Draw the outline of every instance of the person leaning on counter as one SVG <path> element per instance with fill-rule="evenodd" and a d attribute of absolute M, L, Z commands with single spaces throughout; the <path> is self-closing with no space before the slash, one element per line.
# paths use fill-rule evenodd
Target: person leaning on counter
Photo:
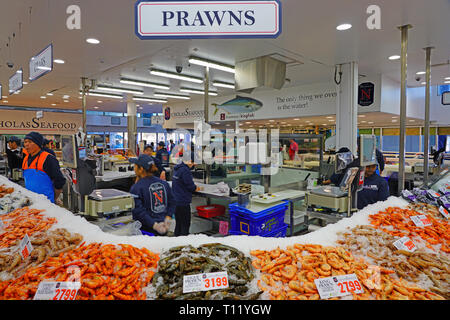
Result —
<path fill-rule="evenodd" d="M 159 235 L 163 235 L 167 234 L 171 220 L 175 210 L 175 201 L 169 184 L 155 176 L 158 172 L 154 158 L 142 153 L 138 158 L 130 158 L 129 161 L 135 165 L 134 170 L 138 179 L 136 183 L 131 187 L 130 192 L 134 196 L 135 207 L 132 211 L 132 215 L 134 220 L 140 221 L 142 225 L 141 230 Z"/>
<path fill-rule="evenodd" d="M 42 150 L 42 147 L 44 142 L 44 138 L 39 132 L 29 132 L 24 139 L 24 154 L 25 154 L 22 165 L 23 173 L 23 177 L 25 181 L 25 187 L 29 190 L 46 196 L 53 204 L 59 196 L 66 181 L 60 169 L 59 163 L 56 157 L 47 152 Z"/>
<path fill-rule="evenodd" d="M 389 187 L 387 181 L 376 173 L 377 168 L 377 164 L 373 164 L 365 167 L 365 177 L 363 186 L 362 190 L 358 192 L 357 197 L 357 208 L 362 209 L 368 205 L 373 204 L 379 201 L 383 201 L 387 200 L 390 195 L 389 191 Z"/>

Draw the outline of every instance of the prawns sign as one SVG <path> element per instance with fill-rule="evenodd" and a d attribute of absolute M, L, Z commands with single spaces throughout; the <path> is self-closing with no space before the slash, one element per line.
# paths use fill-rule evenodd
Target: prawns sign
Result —
<path fill-rule="evenodd" d="M 162 0 L 146 1 L 136 1 L 135 8 L 135 33 L 141 39 L 187 39 L 210 38 L 277 38 L 281 33 L 282 6 L 279 0 L 260 1 L 256 0 L 214 1 L 189 1 L 185 0 L 173 1 Z"/>

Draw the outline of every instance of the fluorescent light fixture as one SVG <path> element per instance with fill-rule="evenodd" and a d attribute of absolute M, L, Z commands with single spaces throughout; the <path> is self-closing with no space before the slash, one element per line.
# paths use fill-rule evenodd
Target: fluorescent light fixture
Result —
<path fill-rule="evenodd" d="M 38 66 L 37 69 L 42 70 L 51 70 L 51 68 L 49 67 L 42 66 Z"/>
<path fill-rule="evenodd" d="M 87 41 L 86 42 L 90 43 L 91 44 L 98 44 L 101 42 L 97 39 L 93 38 L 89 38 L 85 40 Z"/>
<path fill-rule="evenodd" d="M 368 124 L 374 124 L 374 122 L 370 121 L 372 122 L 368 122 Z"/>
<path fill-rule="evenodd" d="M 42 99 L 46 99 L 48 97 L 44 96 L 39 97 Z"/>
<path fill-rule="evenodd" d="M 337 30 L 342 31 L 350 29 L 352 26 L 351 24 L 345 23 L 343 24 L 341 24 L 336 27 Z"/>
<path fill-rule="evenodd" d="M 60 59 L 54 59 L 53 62 L 59 64 L 63 64 L 66 62 L 64 60 Z"/>
<path fill-rule="evenodd" d="M 401 58 L 401 56 L 397 55 L 393 55 L 388 58 L 390 60 L 397 60 Z"/>
<path fill-rule="evenodd" d="M 251 122 L 244 122 L 247 124 L 251 124 Z"/>
<path fill-rule="evenodd" d="M 19 74 L 24 72 L 21 70 L 17 70 L 16 73 L 20 73 Z"/>
<path fill-rule="evenodd" d="M 100 107 L 96 106 L 95 105 L 94 109 L 98 109 Z"/>
<path fill-rule="evenodd" d="M 206 93 L 202 90 L 186 88 L 180 88 L 181 93 L 182 92 L 198 94 L 204 95 Z M 209 91 L 208 94 L 208 95 L 213 96 L 217 96 L 218 94 L 217 92 L 213 92 Z"/>
<path fill-rule="evenodd" d="M 70 98 L 70 95 L 63 95 L 63 99 L 67 99 Z"/>
<path fill-rule="evenodd" d="M 296 121 L 297 121 L 301 120 L 298 118 L 293 119 Z"/>
<path fill-rule="evenodd" d="M 53 96 L 53 93 L 48 93 L 45 95 L 52 96 Z"/>
<path fill-rule="evenodd" d="M 64 100 L 65 104 L 66 103 L 70 102 L 68 100 Z"/>
<path fill-rule="evenodd" d="M 152 102 L 161 103 L 167 103 L 167 100 L 161 99 L 152 98 L 140 97 L 133 97 L 133 100 L 136 101 Z"/>
<path fill-rule="evenodd" d="M 216 87 L 221 87 L 226 88 L 235 89 L 235 85 L 233 84 L 223 82 L 215 81 L 211 84 Z"/>
<path fill-rule="evenodd" d="M 232 66 L 228 65 L 218 62 L 205 59 L 192 56 L 190 57 L 189 58 L 189 63 L 190 63 L 202 66 L 208 67 L 219 70 L 232 73 L 235 73 L 235 68 Z"/>
<path fill-rule="evenodd" d="M 417 74 L 415 75 L 422 75 L 427 73 L 424 71 L 420 71 L 415 73 Z"/>
<path fill-rule="evenodd" d="M 114 92 L 125 93 L 130 93 L 139 95 L 143 95 L 143 91 L 139 90 L 123 88 L 113 87 L 98 85 L 97 88 L 97 90 L 104 91 Z"/>
<path fill-rule="evenodd" d="M 56 104 L 54 103 L 50 104 L 53 106 L 56 106 Z"/>
<path fill-rule="evenodd" d="M 450 81 L 446 81 L 443 83 L 447 84 L 450 84 Z"/>
<path fill-rule="evenodd" d="M 421 85 L 425 85 L 427 83 L 425 82 L 421 82 Z"/>
<path fill-rule="evenodd" d="M 172 94 L 160 93 L 154 93 L 154 94 L 156 97 L 169 98 L 179 99 L 190 100 L 190 98 L 189 96 L 179 95 Z"/>
<path fill-rule="evenodd" d="M 104 97 L 108 98 L 121 99 L 123 98 L 122 95 L 118 95 L 105 93 L 99 92 L 93 92 L 91 91 L 86 94 L 89 96 L 93 96 Z"/>
<path fill-rule="evenodd" d="M 269 122 L 274 122 L 276 120 L 270 119 Z"/>
<path fill-rule="evenodd" d="M 188 81 L 196 83 L 203 83 L 203 79 L 196 77 L 185 75 L 169 72 L 161 70 L 154 69 L 150 69 L 150 74 L 151 74 L 159 76 L 171 78 L 175 79 Z"/>
<path fill-rule="evenodd" d="M 134 85 L 138 86 L 155 88 L 163 90 L 169 90 L 170 88 L 170 86 L 162 84 L 153 83 L 145 81 L 129 79 L 125 78 L 121 78 L 120 81 L 121 83 L 126 84 Z"/>
<path fill-rule="evenodd" d="M 29 83 L 25 81 L 24 82 L 23 80 L 23 84 L 26 85 Z"/>
<path fill-rule="evenodd" d="M 446 77 L 445 80 L 450 80 L 450 77 Z"/>

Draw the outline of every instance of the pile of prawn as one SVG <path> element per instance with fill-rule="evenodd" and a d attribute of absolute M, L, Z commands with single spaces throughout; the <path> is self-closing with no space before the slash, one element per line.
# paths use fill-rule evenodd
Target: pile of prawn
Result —
<path fill-rule="evenodd" d="M 88 245 L 83 243 L 78 248 L 61 253 L 58 257 L 51 257 L 40 265 L 29 269 L 20 277 L 12 280 L 0 282 L 0 299 L 26 300 L 33 298 L 41 281 L 70 281 L 81 282 L 81 287 L 78 291 L 76 300 L 146 300 L 146 293 L 144 289 L 150 282 L 156 269 L 159 256 L 144 248 L 139 249 L 130 245 L 124 244 L 114 245 L 110 244 L 92 243 Z"/>
<path fill-rule="evenodd" d="M 385 210 L 369 216 L 370 223 L 376 228 L 381 230 L 391 235 L 401 237 L 408 236 L 412 241 L 415 238 L 421 239 L 426 242 L 426 247 L 436 252 L 436 248 L 446 253 L 450 253 L 450 226 L 448 222 L 442 219 L 430 215 L 426 215 L 432 225 L 424 227 L 417 227 L 411 219 L 411 216 L 421 215 L 422 213 L 416 211 L 409 208 L 404 209 L 397 207 L 389 207 Z"/>
<path fill-rule="evenodd" d="M 4 225 L 3 229 L 0 229 L 0 248 L 6 248 L 19 243 L 26 235 L 30 236 L 34 234 L 47 231 L 51 226 L 57 222 L 57 218 L 50 218 L 41 214 L 44 210 L 31 209 L 28 207 L 22 207 L 0 217 Z"/>
<path fill-rule="evenodd" d="M 388 234 L 382 231 L 369 226 L 362 225 L 351 229 L 347 232 L 340 232 L 337 242 L 347 250 L 351 251 L 353 255 L 369 260 L 373 260 L 375 264 L 395 271 L 395 275 L 409 281 L 417 283 L 420 282 L 422 287 L 441 295 L 448 299 L 450 296 L 450 284 L 448 280 L 450 277 L 450 261 L 447 253 L 429 253 L 422 247 L 418 245 L 418 249 L 412 253 L 404 250 L 399 250 L 392 244 L 400 238 Z"/>
<path fill-rule="evenodd" d="M 283 250 L 279 248 L 270 251 L 262 250 L 254 250 L 249 253 L 257 258 L 252 261 L 253 266 L 261 271 L 261 278 L 258 282 L 258 287 L 269 294 L 271 300 L 319 300 L 320 296 L 315 284 L 314 279 L 354 273 L 363 285 L 364 293 L 356 294 L 352 290 L 351 294 L 355 300 L 376 300 L 422 299 L 426 300 L 433 299 L 444 300 L 442 296 L 406 282 L 402 279 L 394 279 L 391 275 L 394 271 L 382 267 L 370 265 L 361 258 L 357 261 L 351 253 L 340 247 L 325 246 L 310 244 L 295 244 Z M 329 299 L 338 300 L 342 298 L 337 297 Z"/>
<path fill-rule="evenodd" d="M 7 186 L 3 184 L 4 185 L 0 185 L 0 198 L 4 197 L 5 195 L 10 194 L 14 192 L 14 188 L 10 187 L 7 187 Z"/>

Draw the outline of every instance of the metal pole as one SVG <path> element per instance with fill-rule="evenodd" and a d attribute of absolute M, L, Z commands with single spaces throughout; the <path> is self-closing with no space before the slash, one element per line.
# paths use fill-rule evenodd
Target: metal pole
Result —
<path fill-rule="evenodd" d="M 84 78 L 81 78 L 82 82 L 82 112 L 83 110 L 82 117 L 82 124 L 83 132 L 86 133 L 87 133 L 87 129 L 86 110 L 86 99 L 87 87 L 88 89 L 87 82 L 86 84 L 87 78 L 82 77 Z"/>
<path fill-rule="evenodd" d="M 434 47 L 426 47 L 426 76 L 425 99 L 425 110 L 424 143 L 424 177 L 423 179 L 424 185 L 427 185 L 429 172 L 428 163 L 429 165 L 429 137 L 430 115 L 430 92 L 431 70 L 431 51 Z"/>
<path fill-rule="evenodd" d="M 405 180 L 405 149 L 406 127 L 406 104 L 407 66 L 407 56 L 408 34 L 408 29 L 412 27 L 411 25 L 405 25 L 398 28 L 401 30 L 401 86 L 400 109 L 400 133 L 399 156 L 399 163 L 398 186 L 398 194 L 400 195 L 404 188 Z"/>
<path fill-rule="evenodd" d="M 205 122 L 208 123 L 209 121 L 209 67 L 207 67 L 209 66 L 205 67 L 205 71 L 204 88 L 204 114 Z"/>

